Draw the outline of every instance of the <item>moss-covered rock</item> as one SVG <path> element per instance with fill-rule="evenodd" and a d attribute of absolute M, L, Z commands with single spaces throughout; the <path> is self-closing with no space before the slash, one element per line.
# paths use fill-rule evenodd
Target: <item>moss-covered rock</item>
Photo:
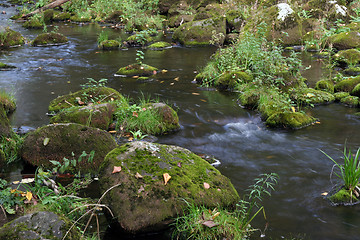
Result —
<path fill-rule="evenodd" d="M 9 70 L 16 68 L 15 66 L 10 65 L 0 62 L 0 71 Z"/>
<path fill-rule="evenodd" d="M 103 50 L 115 50 L 119 49 L 121 44 L 116 40 L 105 40 L 100 43 L 98 47 Z"/>
<path fill-rule="evenodd" d="M 160 32 L 145 30 L 143 31 L 137 32 L 127 38 L 126 43 L 127 46 L 143 46 L 155 41 L 159 41 L 162 36 L 162 32 L 158 33 Z"/>
<path fill-rule="evenodd" d="M 353 96 L 349 95 L 349 96 L 341 98 L 340 101 L 342 103 L 350 107 L 359 107 L 360 105 L 360 98 L 356 96 Z"/>
<path fill-rule="evenodd" d="M 119 92 L 114 89 L 106 87 L 95 87 L 93 88 L 89 88 L 83 89 L 71 94 L 60 96 L 50 102 L 49 107 L 49 112 L 57 112 L 64 109 L 76 106 L 81 106 L 88 105 L 94 103 L 100 104 L 101 103 L 116 101 L 121 104 L 127 105 L 127 101 Z"/>
<path fill-rule="evenodd" d="M 4 31 L 0 32 L 0 49 L 2 49 L 16 46 L 23 45 L 25 42 L 24 37 L 19 33 L 10 29 L 11 28 L 6 28 Z"/>
<path fill-rule="evenodd" d="M 332 102 L 336 99 L 335 98 L 331 93 L 319 90 L 317 90 L 310 88 L 298 88 L 290 92 L 290 98 L 294 101 L 299 105 L 303 106 L 310 105 L 327 104 Z"/>
<path fill-rule="evenodd" d="M 241 89 L 241 93 L 239 97 L 240 104 L 248 108 L 252 109 L 256 109 L 258 105 L 260 98 L 260 97 L 263 93 L 264 89 L 248 86 L 245 84 L 239 86 L 245 86 L 243 87 L 245 88 Z"/>
<path fill-rule="evenodd" d="M 321 80 L 317 82 L 315 86 L 315 90 L 319 90 L 327 92 L 332 94 L 333 92 L 334 94 L 334 85 L 332 81 L 328 80 Z"/>
<path fill-rule="evenodd" d="M 178 15 L 172 16 L 170 17 L 168 22 L 168 26 L 172 28 L 176 28 L 185 23 L 192 22 L 195 16 L 196 15 L 190 15 L 184 14 L 186 15 Z"/>
<path fill-rule="evenodd" d="M 206 45 L 210 45 L 210 41 L 212 40 L 213 35 L 217 35 L 219 39 L 219 43 L 220 45 L 224 43 L 226 32 L 226 19 L 223 17 L 214 17 L 216 18 L 211 18 L 203 20 L 189 22 L 184 24 L 177 28 L 172 37 L 173 41 L 178 42 L 183 45 L 188 46 Z"/>
<path fill-rule="evenodd" d="M 31 132 L 24 138 L 24 142 L 21 151 L 21 157 L 27 162 L 35 166 L 42 166 L 51 170 L 54 166 L 49 160 L 54 160 L 63 163 L 64 158 L 77 160 L 84 150 L 89 155 L 91 151 L 95 151 L 92 161 L 88 161 L 85 157 L 73 170 L 75 171 L 80 170 L 83 172 L 97 172 L 100 165 L 103 161 L 107 153 L 114 149 L 117 145 L 114 138 L 109 133 L 99 129 L 87 127 L 79 124 L 70 123 L 68 124 L 53 124 L 42 127 L 33 132 Z"/>
<path fill-rule="evenodd" d="M 227 25 L 229 29 L 230 32 L 235 32 L 233 31 L 239 32 L 241 27 L 243 26 L 245 18 L 243 15 L 244 13 L 243 11 L 236 9 L 234 9 L 227 12 L 226 13 L 226 17 Z"/>
<path fill-rule="evenodd" d="M 122 228 L 129 232 L 134 233 L 138 232 L 155 231 L 166 228 L 175 216 L 183 213 L 181 208 L 186 205 L 182 198 L 210 208 L 220 206 L 234 206 L 239 199 L 238 195 L 231 182 L 216 169 L 207 162 L 188 150 L 179 147 L 136 141 L 117 148 L 108 154 L 100 172 L 100 188 L 103 193 L 112 186 L 119 185 L 111 190 L 104 198 L 104 203 L 109 205 Z M 164 173 L 172 177 L 166 184 L 164 181 Z M 115 167 L 122 167 L 120 172 L 113 173 Z"/>
<path fill-rule="evenodd" d="M 171 48 L 172 45 L 170 43 L 161 41 L 159 42 L 154 43 L 149 46 L 148 45 L 148 49 L 153 50 L 163 50 L 169 48 Z"/>
<path fill-rule="evenodd" d="M 44 24 L 43 15 L 36 14 L 38 15 L 34 15 L 27 20 L 23 25 L 24 28 L 33 29 L 41 29 L 43 28 L 45 23 Z"/>
<path fill-rule="evenodd" d="M 43 14 L 43 19 L 45 24 L 51 24 L 54 20 L 55 11 L 52 9 L 48 9 L 44 11 Z"/>
<path fill-rule="evenodd" d="M 346 97 L 350 95 L 350 93 L 346 92 L 336 92 L 335 94 L 334 92 L 335 101 L 339 102 L 340 100 L 341 102 L 341 99 Z"/>
<path fill-rule="evenodd" d="M 359 77 L 349 78 L 343 80 L 337 83 L 334 87 L 335 92 L 351 92 L 354 88 L 356 85 L 360 83 L 360 75 Z"/>
<path fill-rule="evenodd" d="M 3 107 L 0 107 L 0 137 L 3 136 L 9 136 L 12 131 L 10 123 L 8 118 L 6 112 Z"/>
<path fill-rule="evenodd" d="M 71 21 L 76 22 L 90 22 L 92 18 L 90 17 L 92 16 L 84 16 L 77 14 L 76 14 L 70 17 L 70 19 Z"/>
<path fill-rule="evenodd" d="M 145 64 L 133 63 L 135 64 L 131 64 L 125 67 L 120 68 L 116 73 L 117 75 L 134 76 L 148 76 L 156 74 L 158 70 L 157 68 Z"/>
<path fill-rule="evenodd" d="M 347 68 L 342 72 L 345 74 L 349 76 L 356 76 L 360 75 L 360 67 L 355 67 L 357 66 L 353 67 L 352 66 Z"/>
<path fill-rule="evenodd" d="M 350 191 L 346 190 L 347 189 L 342 188 L 334 194 L 329 197 L 328 199 L 333 203 L 337 205 L 341 204 L 345 204 L 354 203 L 360 200 L 356 198 L 355 194 L 350 194 Z"/>
<path fill-rule="evenodd" d="M 151 103 L 146 106 L 146 108 L 150 108 L 154 110 L 160 120 L 161 124 L 157 127 L 154 128 L 152 133 L 148 133 L 151 134 L 158 135 L 170 132 L 176 131 L 180 129 L 179 120 L 177 113 L 169 106 L 167 104 L 161 103 Z"/>
<path fill-rule="evenodd" d="M 222 90 L 230 90 L 234 89 L 237 85 L 238 84 L 243 84 L 252 81 L 253 77 L 247 73 L 242 71 L 237 71 L 235 72 L 228 72 L 223 74 L 217 79 L 215 81 L 214 85 L 217 89 Z"/>
<path fill-rule="evenodd" d="M 36 37 L 32 43 L 33 46 L 40 46 L 53 45 L 57 45 L 67 43 L 68 41 L 67 37 L 60 33 L 49 32 L 51 33 L 44 33 L 40 34 Z"/>
<path fill-rule="evenodd" d="M 68 12 L 55 12 L 55 13 L 53 17 L 53 21 L 65 21 L 70 19 L 71 18 L 71 14 Z"/>
<path fill-rule="evenodd" d="M 80 239 L 81 236 L 77 228 L 72 228 L 70 221 L 66 220 L 52 212 L 44 212 L 37 212 L 25 215 L 18 218 L 12 221 L 0 228 L 0 240 L 33 240 L 42 239 L 61 240 L 69 230 L 66 239 L 71 240 L 75 240 Z"/>
<path fill-rule="evenodd" d="M 355 96 L 360 97 L 360 83 L 356 85 L 351 92 L 351 95 Z"/>
<path fill-rule="evenodd" d="M 337 62 L 341 63 L 339 64 L 354 65 L 360 62 L 360 51 L 356 49 L 347 49 L 349 50 L 344 50 L 340 51 L 336 54 L 334 56 Z"/>
<path fill-rule="evenodd" d="M 359 48 L 360 46 L 360 34 L 356 31 L 352 31 L 348 32 L 343 32 L 330 37 L 329 40 L 333 45 L 336 48 L 340 50 L 356 48 Z"/>
<path fill-rule="evenodd" d="M 91 127 L 100 128 L 98 129 L 108 130 L 109 126 L 113 120 L 113 114 L 116 108 L 116 103 L 105 103 L 103 104 L 99 104 L 82 107 L 74 107 L 65 109 L 57 114 L 51 118 L 50 123 L 77 123 Z"/>
<path fill-rule="evenodd" d="M 314 118 L 304 113 L 300 112 L 279 112 L 270 116 L 266 121 L 267 126 L 272 127 L 276 127 L 294 129 L 299 129 L 307 126 L 310 125 L 316 121 Z"/>

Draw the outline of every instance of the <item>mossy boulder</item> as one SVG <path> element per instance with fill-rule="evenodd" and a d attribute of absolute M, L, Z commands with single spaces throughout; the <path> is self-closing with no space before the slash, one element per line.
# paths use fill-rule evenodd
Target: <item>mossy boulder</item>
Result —
<path fill-rule="evenodd" d="M 1 94 L 0 92 L 0 108 L 4 109 L 6 113 L 6 115 L 8 115 L 12 113 L 16 110 L 16 104 L 14 100 L 10 98 L 7 94 Z"/>
<path fill-rule="evenodd" d="M 174 27 L 176 28 L 185 23 L 192 22 L 195 16 L 196 15 L 190 15 L 184 14 L 186 15 L 176 15 L 169 18 L 168 22 L 168 26 L 174 28 Z"/>
<path fill-rule="evenodd" d="M 159 32 L 149 31 L 146 30 L 144 31 L 137 32 L 127 38 L 126 43 L 127 46 L 143 46 L 160 39 L 163 36 Z"/>
<path fill-rule="evenodd" d="M 239 97 L 240 104 L 248 108 L 252 109 L 256 109 L 258 105 L 260 98 L 260 97 L 263 93 L 264 89 L 251 86 L 248 86 L 245 84 L 239 86 L 244 86 L 242 90 L 241 88 L 241 93 Z"/>
<path fill-rule="evenodd" d="M 151 231 L 158 231 L 168 227 L 174 217 L 183 214 L 182 208 L 186 206 L 184 199 L 209 208 L 233 206 L 238 202 L 239 197 L 231 182 L 216 169 L 207 162 L 188 150 L 180 147 L 151 143 L 140 141 L 136 141 L 124 145 L 115 149 L 108 154 L 100 171 L 100 187 L 102 194 L 111 187 L 119 184 L 105 196 L 104 201 L 112 210 L 116 219 L 124 230 L 133 233 Z M 163 175 L 168 175 L 172 178 L 165 184 Z M 121 167 L 121 171 L 113 173 L 115 167 Z"/>
<path fill-rule="evenodd" d="M 332 102 L 336 99 L 335 98 L 331 93 L 319 90 L 317 90 L 310 88 L 299 88 L 290 92 L 290 98 L 296 102 L 298 104 L 302 106 L 311 105 L 327 104 Z"/>
<path fill-rule="evenodd" d="M 54 16 L 53 17 L 53 21 L 65 21 L 70 19 L 71 18 L 71 14 L 67 12 L 55 12 Z"/>
<path fill-rule="evenodd" d="M 316 119 L 304 113 L 300 112 L 292 112 L 288 111 L 290 112 L 278 112 L 270 116 L 266 121 L 267 126 L 271 127 L 282 128 L 295 129 L 299 129 L 310 125 L 316 121 Z"/>
<path fill-rule="evenodd" d="M 154 43 L 149 46 L 148 45 L 148 49 L 153 50 L 163 50 L 169 48 L 171 48 L 172 45 L 170 43 L 161 41 L 159 42 Z"/>
<path fill-rule="evenodd" d="M 120 48 L 121 44 L 116 40 L 105 40 L 100 43 L 98 47 L 103 50 L 116 50 Z"/>
<path fill-rule="evenodd" d="M 340 101 L 342 103 L 349 107 L 359 107 L 360 105 L 360 98 L 356 96 L 353 96 L 349 95 L 349 96 L 341 98 Z"/>
<path fill-rule="evenodd" d="M 245 72 L 241 71 L 238 71 L 234 72 L 228 72 L 223 74 L 218 78 L 215 81 L 214 85 L 217 89 L 222 90 L 230 90 L 234 89 L 237 85 L 238 84 L 243 84 L 252 81 L 253 77 L 249 74 Z"/>
<path fill-rule="evenodd" d="M 67 43 L 68 41 L 67 37 L 60 33 L 55 33 L 52 32 L 48 33 L 44 33 L 40 34 L 36 37 L 32 43 L 33 46 L 40 46 L 53 45 L 57 45 Z"/>
<path fill-rule="evenodd" d="M 356 48 L 360 48 L 360 36 L 359 32 L 355 31 L 351 31 L 349 32 L 343 32 L 330 37 L 329 40 L 333 45 L 333 46 L 339 50 L 342 50 Z"/>
<path fill-rule="evenodd" d="M 221 16 L 220 17 L 216 17 L 203 20 L 189 22 L 184 24 L 177 28 L 172 37 L 173 41 L 178 42 L 183 45 L 187 46 L 210 45 L 210 41 L 212 40 L 213 35 L 217 35 L 219 38 L 219 43 L 220 45 L 224 43 L 226 32 L 226 19 Z"/>
<path fill-rule="evenodd" d="M 345 189 L 346 188 L 341 188 L 341 189 L 329 197 L 328 198 L 333 204 L 338 205 L 354 203 L 358 202 L 360 199 L 356 198 L 356 195 L 354 194 L 350 194 L 350 191 Z"/>
<path fill-rule="evenodd" d="M 125 67 L 120 68 L 116 73 L 117 75 L 134 76 L 150 76 L 156 74 L 158 70 L 157 68 L 145 64 L 133 63 L 135 64 L 131 64 Z"/>
<path fill-rule="evenodd" d="M 15 66 L 10 65 L 0 62 L 0 71 L 9 70 L 16 68 Z"/>
<path fill-rule="evenodd" d="M 334 94 L 334 85 L 332 81 L 330 80 L 321 80 L 317 82 L 315 86 L 315 90 L 319 90 L 327 92 L 332 94 L 333 92 Z"/>
<path fill-rule="evenodd" d="M 235 32 L 239 32 L 244 23 L 245 19 L 243 11 L 236 9 L 234 9 L 227 12 L 226 11 L 226 15 L 227 27 L 228 27 L 230 32 L 237 31 Z"/>
<path fill-rule="evenodd" d="M 76 123 L 105 130 L 108 130 L 109 126 L 113 120 L 113 114 L 116 108 L 116 103 L 105 103 L 103 104 L 99 104 L 82 107 L 74 107 L 62 110 L 57 114 L 51 118 L 50 123 Z"/>
<path fill-rule="evenodd" d="M 350 95 L 350 93 L 346 92 L 336 92 L 335 94 L 334 92 L 335 101 L 339 102 L 340 100 L 341 102 L 341 99 L 346 97 Z"/>
<path fill-rule="evenodd" d="M 114 149 L 117 145 L 114 138 L 109 133 L 99 129 L 73 123 L 69 123 L 67 124 L 53 124 L 41 127 L 25 136 L 21 152 L 21 157 L 27 162 L 35 166 L 42 166 L 49 169 L 55 166 L 49 160 L 54 160 L 63 163 L 64 158 L 77 160 L 84 150 L 88 155 L 92 151 L 96 151 L 91 162 L 84 158 L 73 170 L 75 171 L 80 170 L 83 172 L 89 172 L 96 173 L 100 165 L 103 161 L 107 153 Z"/>
<path fill-rule="evenodd" d="M 351 92 L 351 95 L 355 96 L 360 97 L 360 83 L 356 85 Z"/>
<path fill-rule="evenodd" d="M 0 107 L 0 137 L 3 136 L 8 136 L 10 135 L 12 131 L 10 123 L 5 110 L 3 109 L 5 108 Z"/>
<path fill-rule="evenodd" d="M 71 21 L 76 22 L 90 22 L 92 18 L 90 17 L 92 16 L 82 16 L 78 14 L 76 14 L 70 17 L 70 19 Z"/>
<path fill-rule="evenodd" d="M 335 92 L 351 92 L 354 88 L 356 85 L 360 83 L 360 75 L 359 77 L 349 78 L 343 80 L 337 83 L 334 87 Z"/>
<path fill-rule="evenodd" d="M 54 21 L 54 17 L 55 13 L 54 9 L 48 9 L 44 11 L 43 14 L 43 19 L 45 24 L 50 24 Z"/>
<path fill-rule="evenodd" d="M 66 239 L 71 240 L 75 240 L 80 239 L 81 236 L 77 228 L 72 228 L 70 221 L 66 220 L 52 212 L 41 211 L 29 214 L 19 217 L 0 228 L 0 240 L 33 240 L 42 239 L 61 240 L 69 230 Z"/>
<path fill-rule="evenodd" d="M 23 45 L 25 42 L 24 37 L 18 32 L 14 31 L 9 28 L 6 28 L 4 31 L 0 32 L 0 49 L 2 49 L 16 46 Z"/>
<path fill-rule="evenodd" d="M 171 107 L 164 103 L 151 103 L 146 106 L 146 108 L 150 108 L 154 110 L 160 120 L 161 124 L 157 127 L 154 128 L 152 134 L 158 135 L 170 132 L 176 131 L 180 129 L 179 120 L 177 113 Z"/>
<path fill-rule="evenodd" d="M 355 67 L 357 66 L 353 67 L 352 66 L 347 68 L 342 72 L 345 74 L 349 76 L 356 76 L 360 75 L 360 67 Z"/>
<path fill-rule="evenodd" d="M 23 25 L 24 28 L 31 29 L 42 29 L 44 27 L 44 23 L 43 16 L 41 15 L 34 15 L 28 19 Z"/>
<path fill-rule="evenodd" d="M 341 64 L 350 65 L 354 65 L 360 63 L 360 51 L 356 49 L 347 49 L 349 50 L 344 50 L 340 51 L 336 54 L 334 56 L 337 62 L 338 62 Z"/>
<path fill-rule="evenodd" d="M 119 104 L 127 106 L 127 101 L 119 92 L 114 89 L 106 87 L 95 87 L 91 88 L 86 88 L 70 94 L 66 95 L 60 96 L 50 102 L 49 107 L 49 112 L 57 112 L 64 109 L 76 106 L 82 106 L 87 105 L 95 103 L 94 102 L 98 104 L 102 103 L 115 101 Z"/>

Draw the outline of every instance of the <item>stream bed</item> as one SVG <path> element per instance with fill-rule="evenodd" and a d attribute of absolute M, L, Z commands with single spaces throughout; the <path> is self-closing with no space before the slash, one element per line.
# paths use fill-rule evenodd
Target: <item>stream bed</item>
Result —
<path fill-rule="evenodd" d="M 107 85 L 136 100 L 144 95 L 164 101 L 177 109 L 182 130 L 174 134 L 159 137 L 157 142 L 185 147 L 196 153 L 202 153 L 213 156 L 222 163 L 216 168 L 231 180 L 240 195 L 244 194 L 246 189 L 259 174 L 274 172 L 281 177 L 271 197 L 263 201 L 269 226 L 266 232 L 266 239 L 280 239 L 300 236 L 305 239 L 360 239 L 360 206 L 333 206 L 320 194 L 329 191 L 337 180 L 334 176 L 331 183 L 330 174 L 333 163 L 318 150 L 324 151 L 335 159 L 340 159 L 345 141 L 350 149 L 356 150 L 360 143 L 360 119 L 352 115 L 360 109 L 348 108 L 339 104 L 314 107 L 310 113 L 319 119 L 320 123 L 297 131 L 267 129 L 257 113 L 243 108 L 238 104 L 236 94 L 220 92 L 202 88 L 192 82 L 197 70 L 204 66 L 216 49 L 212 47 L 186 48 L 178 46 L 162 51 L 145 50 L 145 63 L 169 72 L 157 74 L 151 81 L 141 82 L 131 78 L 115 77 L 114 73 L 121 67 L 135 62 L 136 49 L 113 51 L 102 51 L 97 48 L 97 36 L 103 29 L 97 24 L 70 24 L 58 23 L 58 31 L 68 37 L 69 43 L 61 46 L 43 47 L 32 47 L 28 45 L 0 52 L 0 61 L 18 67 L 14 70 L 0 72 L 0 89 L 4 89 L 16 97 L 17 109 L 12 118 L 13 127 L 37 128 L 50 122 L 46 114 L 49 102 L 57 96 L 76 91 L 91 78 L 97 80 L 104 78 L 108 79 Z M 0 7 L 0 11 L 7 11 L 0 18 L 1 27 L 9 25 L 13 29 L 22 33 L 28 40 L 32 40 L 42 30 L 25 30 L 19 23 L 9 22 L 8 18 L 16 12 L 14 8 Z M 303 57 L 305 66 L 312 65 L 311 69 L 303 73 L 310 85 L 315 83 L 322 75 L 321 63 L 309 54 Z M 266 221 L 259 215 L 251 224 L 256 228 L 263 229 Z M 253 233 L 253 239 L 260 238 L 261 231 Z M 114 30 L 111 34 L 120 35 L 120 30 Z"/>

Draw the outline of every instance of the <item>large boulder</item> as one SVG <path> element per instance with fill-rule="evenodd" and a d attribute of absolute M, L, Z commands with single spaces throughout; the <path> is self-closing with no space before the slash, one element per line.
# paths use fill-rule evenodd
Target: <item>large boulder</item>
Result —
<path fill-rule="evenodd" d="M 239 197 L 231 182 L 216 169 L 207 162 L 188 150 L 180 147 L 152 143 L 140 141 L 137 141 L 120 146 L 108 154 L 100 169 L 100 186 L 102 193 L 117 185 L 105 195 L 104 202 L 109 206 L 123 229 L 133 233 L 151 231 L 157 231 L 166 227 L 176 215 L 183 213 L 182 208 L 186 205 L 183 199 L 212 208 L 220 206 L 233 206 L 238 202 Z M 170 177 L 170 181 L 164 181 Z"/>
<path fill-rule="evenodd" d="M 112 103 L 105 103 L 103 104 L 99 104 L 82 107 L 74 107 L 62 110 L 57 114 L 51 118 L 50 123 L 77 123 L 88 126 L 102 129 L 106 131 L 113 120 L 113 114 L 116 108 L 116 104 Z"/>
<path fill-rule="evenodd" d="M 146 64 L 141 63 L 135 63 L 124 67 L 121 67 L 116 73 L 117 75 L 128 76 L 126 77 L 137 76 L 150 76 L 156 74 L 158 70 L 157 68 Z"/>
<path fill-rule="evenodd" d="M 355 48 L 359 48 L 360 46 L 360 33 L 357 31 L 351 31 L 349 32 L 343 32 L 330 37 L 330 41 L 336 49 L 341 50 Z"/>
<path fill-rule="evenodd" d="M 119 92 L 114 89 L 106 87 L 95 87 L 83 89 L 71 94 L 60 96 L 50 102 L 49 107 L 49 112 L 57 112 L 63 109 L 78 106 L 90 105 L 96 103 L 98 104 L 106 102 L 115 101 L 119 104 L 127 105 L 127 101 Z"/>
<path fill-rule="evenodd" d="M 360 76 L 352 78 L 347 78 L 339 82 L 334 86 L 335 92 L 350 92 L 354 89 L 356 85 L 360 83 Z"/>
<path fill-rule="evenodd" d="M 58 45 L 63 44 L 68 42 L 68 38 L 63 35 L 64 34 L 51 32 L 49 33 L 44 33 L 40 34 L 36 37 L 32 43 L 33 46 L 45 46 Z"/>
<path fill-rule="evenodd" d="M 202 20 L 194 21 L 184 24 L 177 28 L 172 37 L 174 42 L 178 42 L 186 46 L 209 45 L 214 35 L 217 35 L 219 39 L 219 43 L 221 46 L 224 42 L 226 33 L 226 21 L 225 17 L 220 16 L 218 17 L 210 18 Z"/>
<path fill-rule="evenodd" d="M 88 154 L 92 151 L 96 152 L 91 162 L 85 159 L 80 163 L 76 165 L 75 170 L 81 170 L 84 172 L 96 172 L 103 161 L 107 153 L 114 149 L 117 145 L 114 138 L 107 132 L 96 128 L 91 128 L 83 125 L 72 123 L 66 124 L 53 124 L 41 127 L 25 136 L 21 152 L 21 157 L 27 162 L 36 166 L 42 166 L 50 169 L 55 166 L 49 160 L 54 160 L 63 163 L 64 158 L 77 160 L 84 150 Z"/>
<path fill-rule="evenodd" d="M 76 228 L 72 228 L 70 231 L 71 223 L 60 217 L 52 212 L 48 212 L 44 211 L 42 212 L 37 212 L 25 215 L 14 220 L 3 226 L 0 230 L 0 240 L 9 240 L 13 239 L 20 240 L 39 240 L 37 239 L 46 240 L 44 239 L 60 240 L 64 237 L 68 230 L 70 230 L 66 236 L 66 239 L 71 240 L 75 240 L 80 239 L 80 234 Z"/>

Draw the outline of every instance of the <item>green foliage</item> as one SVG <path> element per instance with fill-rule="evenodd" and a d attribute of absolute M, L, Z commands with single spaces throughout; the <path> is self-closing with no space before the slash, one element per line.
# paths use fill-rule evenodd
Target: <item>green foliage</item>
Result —
<path fill-rule="evenodd" d="M 98 37 L 97 40 L 98 45 L 99 45 L 103 42 L 108 40 L 108 32 L 104 31 L 101 31 L 101 32 Z"/>
<path fill-rule="evenodd" d="M 136 62 L 140 65 L 142 65 L 143 61 L 145 57 L 145 53 L 143 51 L 139 50 L 137 50 L 136 53 Z"/>
<path fill-rule="evenodd" d="M 7 214 L 15 214 L 15 207 L 23 204 L 23 200 L 26 198 L 22 196 L 20 191 L 16 190 L 17 189 L 13 190 L 11 187 L 7 187 L 8 184 L 6 180 L 0 178 L 0 206 L 3 211 L 5 210 Z"/>
<path fill-rule="evenodd" d="M 360 175 L 360 146 L 358 149 L 355 155 L 350 151 L 352 150 L 347 151 L 346 145 L 343 152 L 344 162 L 345 163 L 341 164 L 340 164 L 327 154 L 321 150 L 320 151 L 327 156 L 330 160 L 334 162 L 334 164 L 332 172 L 333 173 L 343 181 L 345 189 L 349 190 L 351 197 L 356 188 L 359 183 Z M 338 168 L 340 172 L 334 172 L 334 168 L 334 167 L 338 167 Z"/>
<path fill-rule="evenodd" d="M 104 78 L 99 80 L 98 81 L 92 78 L 87 78 L 88 80 L 88 82 L 79 86 L 83 87 L 81 88 L 84 89 L 89 88 L 106 87 L 106 85 L 108 80 Z"/>
<path fill-rule="evenodd" d="M 17 161 L 20 160 L 20 153 L 19 153 L 23 140 L 20 136 L 15 133 L 14 132 L 11 136 L 11 137 L 0 136 L 0 149 L 4 152 L 6 161 L 9 164 Z"/>
<path fill-rule="evenodd" d="M 138 131 L 130 131 L 130 133 L 134 136 L 132 137 L 136 140 L 141 140 L 148 136 L 148 135 L 142 133 L 141 130 L 136 130 Z"/>
<path fill-rule="evenodd" d="M 84 89 L 93 88 L 97 88 L 106 87 L 106 86 L 108 79 L 103 78 L 103 79 L 98 80 L 98 81 L 92 78 L 87 78 L 88 80 L 88 82 L 79 86 L 83 87 L 81 88 Z M 95 95 L 97 96 L 90 94 L 90 96 L 87 92 L 83 92 L 81 101 L 82 101 L 85 103 L 83 104 L 91 102 L 94 104 L 98 104 L 104 102 L 102 101 L 108 97 L 104 95 Z"/>
<path fill-rule="evenodd" d="M 61 174 L 65 173 L 68 170 L 74 168 L 76 168 L 77 164 L 78 164 L 86 157 L 88 162 L 92 163 L 94 157 L 95 151 L 91 151 L 88 155 L 84 150 L 81 155 L 80 155 L 78 159 L 69 159 L 65 158 L 63 159 L 63 163 L 58 162 L 60 161 L 50 160 L 50 162 L 54 165 L 54 169 L 53 167 L 52 172 L 57 172 Z M 72 154 L 73 158 L 75 155 L 73 152 Z"/>
<path fill-rule="evenodd" d="M 176 218 L 174 225 L 173 239 L 202 239 L 206 240 L 215 239 L 246 239 L 254 230 L 250 224 L 255 217 L 262 211 L 263 211 L 265 217 L 264 207 L 259 205 L 263 198 L 263 194 L 271 196 L 270 190 L 273 190 L 278 179 L 278 175 L 274 173 L 269 174 L 263 174 L 256 178 L 254 184 L 250 186 L 245 195 L 244 199 L 240 200 L 236 207 L 236 211 L 230 211 L 226 209 L 219 207 L 213 210 L 210 210 L 203 206 L 196 206 L 195 204 L 187 202 L 187 206 L 184 210 L 184 215 Z"/>

